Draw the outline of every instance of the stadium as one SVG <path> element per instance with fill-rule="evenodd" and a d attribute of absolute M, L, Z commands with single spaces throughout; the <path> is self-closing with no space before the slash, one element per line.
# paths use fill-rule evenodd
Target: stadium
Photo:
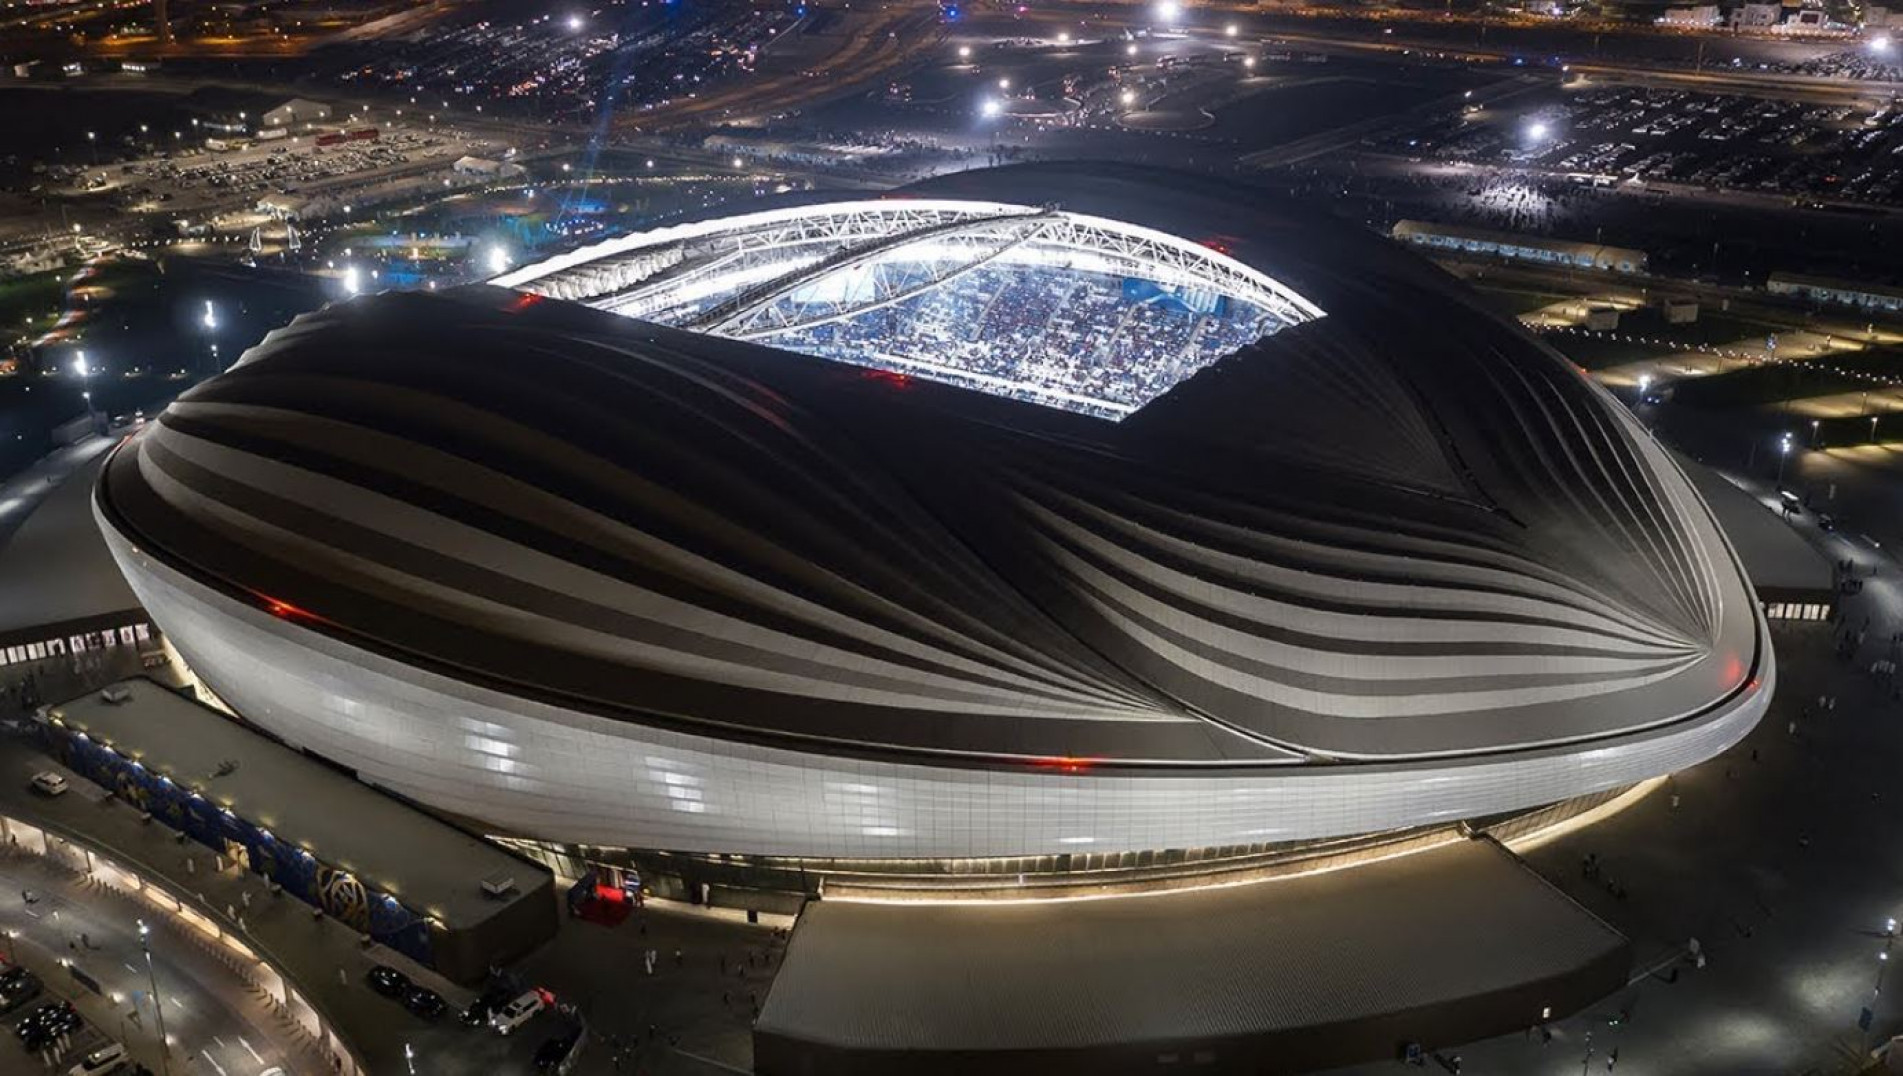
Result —
<path fill-rule="evenodd" d="M 1623 788 L 1714 756 L 1754 726 L 1773 692 L 1773 659 L 1762 614 L 1726 537 L 1676 464 L 1621 407 L 1552 351 L 1427 263 L 1372 236 L 1275 207 L 1224 183 L 1137 171 L 1035 166 L 947 176 L 882 196 L 807 196 L 613 239 L 457 291 L 371 295 L 298 318 L 118 449 L 94 494 L 96 516 L 130 584 L 204 685 L 243 719 L 403 795 L 507 836 L 554 844 L 842 860 L 1037 856 L 1267 846 L 1488 816 Z"/>

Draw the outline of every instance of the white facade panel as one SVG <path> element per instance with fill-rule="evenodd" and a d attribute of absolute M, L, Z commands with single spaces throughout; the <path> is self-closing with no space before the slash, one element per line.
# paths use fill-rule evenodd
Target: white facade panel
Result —
<path fill-rule="evenodd" d="M 1326 837 L 1389 829 L 1523 808 L 1628 784 L 1696 764 L 1738 741 L 1758 720 L 1775 686 L 1768 661 L 1761 676 L 1720 711 L 1662 729 L 1570 747 L 1403 764 L 1080 772 L 917 765 L 801 752 L 654 729 L 517 698 L 406 665 L 230 599 L 151 559 L 105 525 L 109 545 L 141 600 L 191 665 L 223 699 L 261 728 L 357 770 L 363 778 L 439 809 L 482 820 L 508 833 L 554 841 L 689 851 L 825 857 L 977 857 L 1200 847 Z"/>

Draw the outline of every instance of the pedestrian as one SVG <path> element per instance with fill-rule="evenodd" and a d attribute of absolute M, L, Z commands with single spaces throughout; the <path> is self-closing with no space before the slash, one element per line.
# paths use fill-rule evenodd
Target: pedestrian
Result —
<path fill-rule="evenodd" d="M 675 952 L 674 957 L 677 967 L 684 967 L 684 957 L 682 949 L 677 948 Z"/>

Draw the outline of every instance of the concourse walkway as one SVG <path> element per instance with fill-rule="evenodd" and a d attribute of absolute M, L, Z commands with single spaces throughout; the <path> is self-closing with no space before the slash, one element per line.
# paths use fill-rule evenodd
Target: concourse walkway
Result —
<path fill-rule="evenodd" d="M 1408 1042 L 1435 1047 L 1527 1028 L 1581 1009 L 1627 983 L 1632 955 L 1626 938 L 1548 883 L 1490 838 L 1472 838 L 1343 870 L 1256 884 L 1070 900 L 880 904 L 831 899 L 809 906 L 792 935 L 783 967 L 755 1030 L 755 1068 L 761 1074 L 1150 1072 L 1178 1063 L 1197 1073 L 1295 1073 L 1355 1061 L 1399 1057 Z"/>

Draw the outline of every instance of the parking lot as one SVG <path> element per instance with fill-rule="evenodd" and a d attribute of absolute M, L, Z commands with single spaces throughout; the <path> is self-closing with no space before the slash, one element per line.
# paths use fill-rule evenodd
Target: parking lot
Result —
<path fill-rule="evenodd" d="M 105 196 L 124 211 L 189 215 L 249 206 L 270 195 L 297 195 L 345 183 L 362 183 L 431 164 L 447 167 L 459 157 L 499 149 L 457 131 L 386 122 L 348 124 L 342 138 L 327 137 L 321 146 L 317 134 L 290 136 L 268 141 L 241 139 L 217 143 L 224 148 L 198 147 L 83 168 L 62 167 L 51 170 L 48 179 L 67 186 L 69 194 Z"/>
<path fill-rule="evenodd" d="M 0 1005 L 14 1005 L 0 1020 L 0 1028 L 5 1028 L 4 1043 L 0 1043 L 0 1070 L 21 1071 L 25 1065 L 53 1063 L 55 1068 L 63 1070 L 67 1064 L 81 1065 L 90 1055 L 104 1057 L 117 1043 L 81 1016 L 63 996 L 52 991 L 65 984 L 46 984 L 34 973 L 11 963 L 0 963 Z M 106 1068 L 103 1061 L 97 1071 L 137 1071 L 129 1056 L 115 1069 Z"/>
<path fill-rule="evenodd" d="M 611 102 L 621 109 L 654 107 L 701 91 L 723 77 L 753 69 L 759 51 L 803 17 L 792 7 L 728 7 L 682 5 L 666 0 L 612 0 L 591 10 L 576 8 L 549 12 L 538 6 L 516 9 L 497 4 L 477 4 L 408 38 L 332 48 L 314 56 L 307 65 L 312 76 L 360 89 L 409 92 L 426 103 L 432 96 L 444 102 L 487 102 L 504 112 L 572 122 L 593 120 L 600 105 Z"/>
<path fill-rule="evenodd" d="M 1878 102 L 1854 105 L 1628 86 L 1596 86 L 1518 112 L 1460 111 L 1438 117 L 1424 127 L 1385 134 L 1365 147 L 1376 151 L 1442 161 L 1501 166 L 1572 177 L 1580 181 L 1676 184 L 1716 190 L 1755 192 L 1844 203 L 1895 204 L 1903 200 L 1903 110 Z"/>

